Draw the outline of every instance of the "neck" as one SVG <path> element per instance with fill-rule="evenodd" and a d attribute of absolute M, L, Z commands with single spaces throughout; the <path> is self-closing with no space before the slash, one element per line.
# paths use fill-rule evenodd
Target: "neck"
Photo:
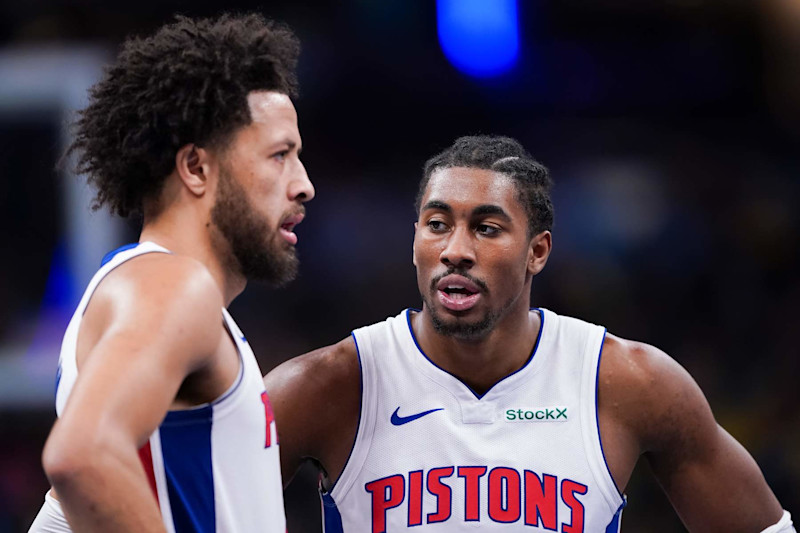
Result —
<path fill-rule="evenodd" d="M 210 213 L 197 210 L 190 207 L 172 206 L 155 216 L 146 216 L 139 241 L 152 241 L 168 249 L 175 254 L 191 257 L 204 265 L 216 282 L 223 295 L 226 307 L 243 291 L 246 285 L 246 280 L 231 264 L 235 262 L 227 242 L 217 234 L 217 230 L 210 220 Z"/>
<path fill-rule="evenodd" d="M 488 334 L 478 339 L 463 339 L 439 333 L 434 328 L 429 309 L 423 305 L 423 311 L 412 316 L 412 327 L 422 350 L 437 365 L 458 378 L 478 394 L 482 395 L 498 382 L 519 369 L 527 363 L 534 348 L 541 326 L 540 313 L 529 313 L 526 300 L 525 305 L 508 311 Z"/>

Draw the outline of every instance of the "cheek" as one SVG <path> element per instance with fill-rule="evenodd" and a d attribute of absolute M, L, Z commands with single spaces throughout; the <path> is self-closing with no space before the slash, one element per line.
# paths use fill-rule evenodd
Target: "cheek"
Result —
<path fill-rule="evenodd" d="M 508 286 L 516 286 L 524 284 L 527 271 L 527 255 L 519 255 L 518 250 L 510 250 L 505 250 L 501 253 L 494 256 L 491 265 L 490 270 L 496 272 L 498 281 L 502 284 Z"/>
<path fill-rule="evenodd" d="M 440 254 L 439 247 L 429 240 L 422 238 L 415 238 L 413 250 L 413 254 L 414 264 L 419 268 L 429 268 L 434 264 L 438 263 L 438 259 Z"/>

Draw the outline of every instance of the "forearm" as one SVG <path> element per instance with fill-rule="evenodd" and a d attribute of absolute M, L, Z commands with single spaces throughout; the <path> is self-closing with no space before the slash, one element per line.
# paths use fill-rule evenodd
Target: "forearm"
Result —
<path fill-rule="evenodd" d="M 69 523 L 74 531 L 89 532 L 117 531 L 122 532 L 165 532 L 156 499 L 149 485 L 136 453 L 105 453 L 96 451 L 84 458 L 71 458 L 45 467 Z"/>
<path fill-rule="evenodd" d="M 717 531 L 749 533 L 759 532 L 780 520 L 783 510 L 754 460 L 740 444 L 721 428 L 715 427 L 707 433 L 715 432 L 716 438 L 710 447 L 711 453 L 706 453 L 692 459 L 680 461 L 669 457 L 650 458 L 653 470 L 676 510 L 689 531 Z"/>

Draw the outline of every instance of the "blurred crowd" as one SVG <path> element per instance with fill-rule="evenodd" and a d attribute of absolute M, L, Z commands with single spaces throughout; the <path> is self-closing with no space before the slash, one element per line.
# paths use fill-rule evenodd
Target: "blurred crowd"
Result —
<path fill-rule="evenodd" d="M 304 45 L 300 65 L 301 96 L 297 102 L 306 168 L 318 191 L 299 234 L 300 278 L 279 292 L 253 284 L 230 308 L 266 370 L 288 358 L 343 338 L 350 330 L 420 304 L 411 257 L 416 189 L 424 161 L 464 133 L 497 133 L 517 137 L 552 173 L 555 183 L 554 251 L 546 270 L 534 281 L 533 304 L 607 326 L 610 332 L 659 346 L 689 370 L 706 394 L 719 422 L 753 454 L 784 507 L 800 518 L 800 350 L 795 335 L 800 329 L 800 96 L 800 2 L 675 0 L 648 7 L 616 0 L 519 2 L 520 54 L 515 68 L 495 78 L 473 79 L 451 66 L 438 47 L 434 3 L 347 1 L 335 7 L 318 2 L 227 3 L 169 1 L 112 6 L 94 0 L 33 2 L 0 5 L 0 250 L 0 533 L 25 531 L 48 487 L 38 457 L 55 415 L 50 396 L 60 339 L 77 295 L 63 268 L 69 212 L 62 179 L 75 179 L 59 168 L 65 115 L 51 108 L 17 104 L 9 72 L 33 52 L 92 49 L 97 57 L 111 56 L 124 36 L 149 31 L 177 12 L 206 16 L 225 10 L 256 10 L 292 25 Z M 623 531 L 680 532 L 682 526 L 642 462 L 628 488 Z M 301 474 L 286 495 L 290 532 L 319 531 L 313 475 Z M 120 245 L 136 236 L 135 219 L 115 232 Z M 43 64 L 24 62 L 34 79 Z M 84 259 L 99 264 L 102 254 Z"/>

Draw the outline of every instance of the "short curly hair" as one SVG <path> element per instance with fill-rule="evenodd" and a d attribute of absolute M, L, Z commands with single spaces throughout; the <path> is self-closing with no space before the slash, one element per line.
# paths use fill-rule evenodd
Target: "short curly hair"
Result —
<path fill-rule="evenodd" d="M 92 87 L 88 106 L 81 111 L 75 124 L 75 139 L 67 153 L 77 153 L 76 172 L 88 174 L 88 180 L 97 190 L 93 209 L 107 205 L 112 212 L 122 216 L 143 212 L 143 200 L 154 197 L 161 191 L 165 178 L 174 170 L 174 157 L 179 148 L 191 142 L 200 146 L 225 147 L 236 130 L 252 122 L 247 97 L 251 91 L 263 90 L 274 91 L 296 97 L 297 89 L 296 66 L 300 48 L 299 41 L 288 27 L 265 19 L 259 14 L 234 15 L 226 14 L 214 19 L 196 19 L 180 16 L 147 38 L 128 38 L 124 43 L 115 64 L 107 67 L 102 80 Z"/>
<path fill-rule="evenodd" d="M 524 208 L 528 217 L 528 232 L 530 236 L 552 229 L 554 218 L 554 210 L 551 198 L 552 181 L 548 169 L 536 161 L 518 141 L 508 137 L 488 135 L 462 136 L 449 147 L 426 162 L 416 198 L 415 206 L 418 216 L 421 208 L 421 202 L 432 174 L 439 169 L 457 167 L 476 168 L 496 171 L 512 178 L 517 187 L 517 199 Z"/>

